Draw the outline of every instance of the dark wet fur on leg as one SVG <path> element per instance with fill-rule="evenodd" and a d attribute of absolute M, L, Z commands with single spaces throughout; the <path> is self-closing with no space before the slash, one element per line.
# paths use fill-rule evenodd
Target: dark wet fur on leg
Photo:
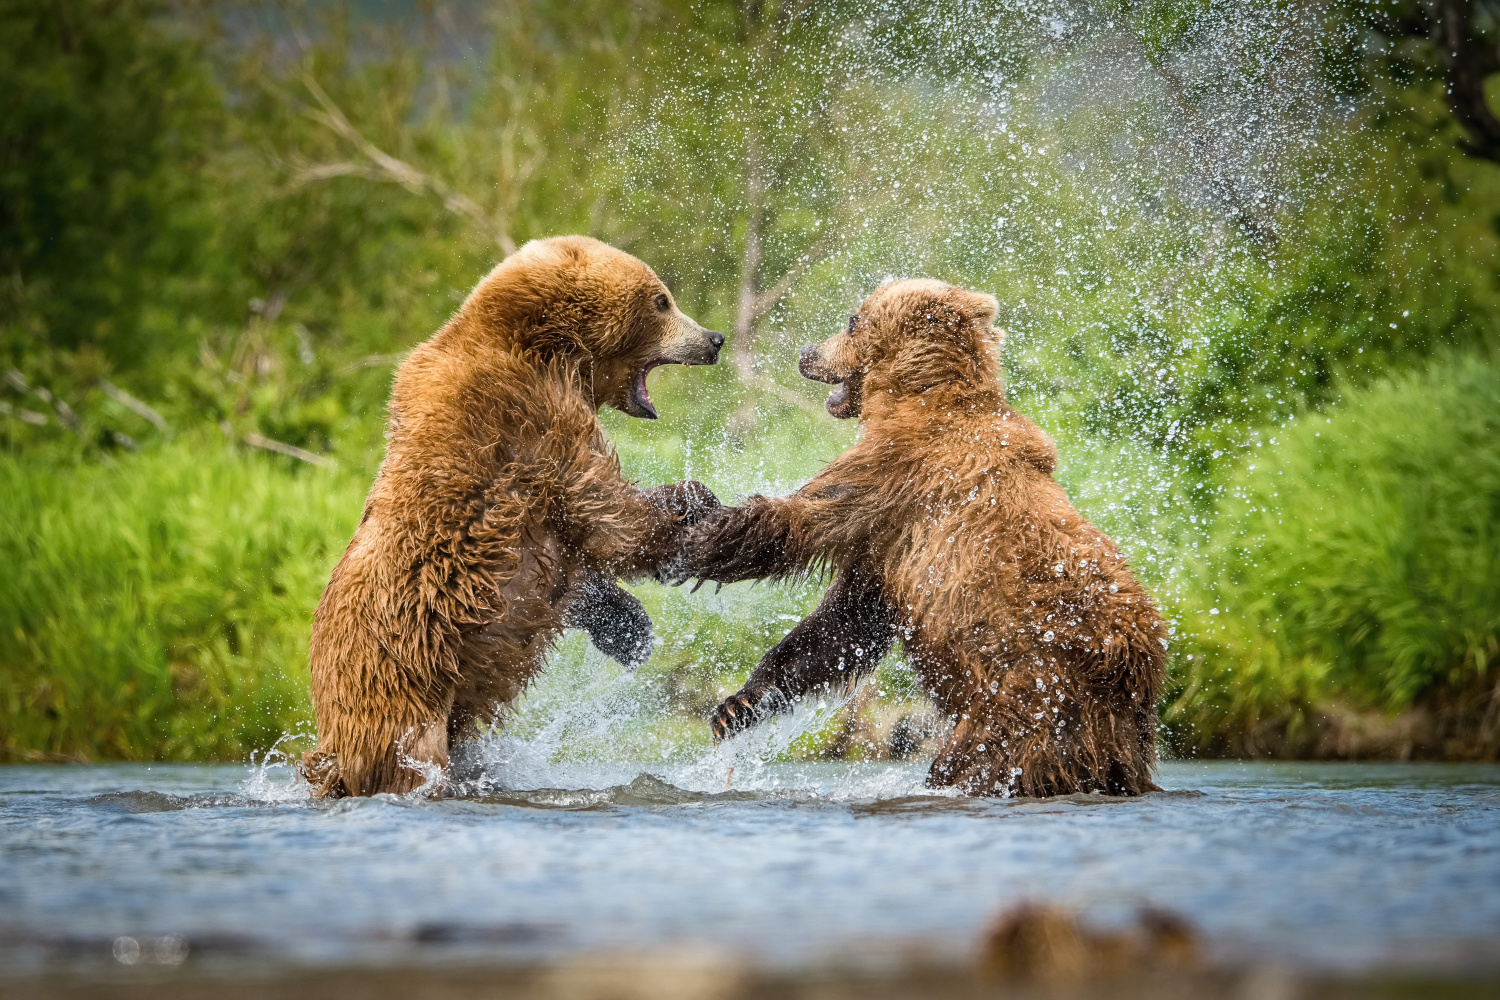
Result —
<path fill-rule="evenodd" d="M 715 741 L 725 739 L 784 709 L 811 690 L 849 684 L 872 671 L 896 638 L 892 613 L 884 601 L 879 583 L 859 571 L 846 570 L 839 575 L 817 608 L 764 656 L 744 687 L 721 703 L 708 719 Z"/>
<path fill-rule="evenodd" d="M 628 669 L 634 669 L 647 661 L 654 647 L 652 621 L 639 600 L 612 580 L 598 578 L 587 581 L 580 587 L 578 596 L 569 604 L 563 619 L 565 626 L 584 629 L 595 648 Z"/>

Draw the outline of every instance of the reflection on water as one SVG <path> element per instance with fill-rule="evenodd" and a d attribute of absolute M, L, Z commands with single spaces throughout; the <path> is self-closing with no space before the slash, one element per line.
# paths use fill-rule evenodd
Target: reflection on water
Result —
<path fill-rule="evenodd" d="M 190 766 L 0 767 L 0 961 L 12 966 L 63 961 L 163 961 L 161 955 L 262 962 L 404 961 L 438 956 L 543 957 L 606 949 L 699 945 L 731 949 L 772 965 L 881 955 L 894 945 L 956 958 L 970 955 L 993 914 L 1026 899 L 1073 907 L 1100 926 L 1123 925 L 1144 905 L 1177 912 L 1198 928 L 1213 955 L 1340 969 L 1382 964 L 1474 962 L 1500 938 L 1500 768 L 1492 765 L 1168 763 L 1161 772 L 1166 792 L 1138 799 L 973 800 L 933 794 L 922 787 L 924 764 L 769 764 L 743 749 L 674 764 L 522 762 L 480 778 L 470 798 L 312 801 L 272 769 Z"/>

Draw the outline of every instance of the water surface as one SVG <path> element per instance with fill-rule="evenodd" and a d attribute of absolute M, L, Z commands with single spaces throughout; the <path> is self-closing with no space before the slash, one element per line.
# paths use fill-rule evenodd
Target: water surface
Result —
<path fill-rule="evenodd" d="M 216 960 L 284 964 L 446 960 L 453 956 L 522 960 L 593 952 L 707 946 L 780 967 L 830 959 L 879 961 L 895 954 L 966 957 L 992 915 L 1022 900 L 1041 900 L 1078 908 L 1096 924 L 1124 923 L 1143 905 L 1172 909 L 1196 924 L 1216 956 L 1343 971 L 1398 965 L 1453 967 L 1489 962 L 1500 939 L 1500 767 L 1492 765 L 1168 763 L 1159 778 L 1167 791 L 1131 801 L 1092 797 L 1039 801 L 969 800 L 926 792 L 922 764 L 776 764 L 747 769 L 723 788 L 727 771 L 702 764 L 645 767 L 615 762 L 514 770 L 482 783 L 474 797 L 436 801 L 395 797 L 316 803 L 274 773 L 226 766 L 15 766 L 0 768 L 0 962 L 14 968 L 77 962 Z"/>

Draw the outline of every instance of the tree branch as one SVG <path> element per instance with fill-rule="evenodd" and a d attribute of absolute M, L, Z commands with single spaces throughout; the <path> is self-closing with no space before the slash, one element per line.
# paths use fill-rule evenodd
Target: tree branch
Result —
<path fill-rule="evenodd" d="M 772 286 L 755 297 L 754 308 L 756 319 L 768 311 L 813 267 L 834 253 L 837 240 L 837 227 L 829 226 L 809 250 L 804 253 Z"/>
<path fill-rule="evenodd" d="M 293 183 L 304 183 L 344 176 L 359 176 L 399 184 L 416 194 L 429 193 L 437 196 L 447 210 L 465 218 L 488 236 L 507 255 L 515 251 L 516 245 L 506 226 L 471 198 L 437 178 L 383 151 L 363 135 L 348 119 L 310 73 L 303 73 L 303 83 L 321 107 L 321 111 L 309 110 L 303 113 L 352 145 L 364 157 L 365 164 L 339 163 L 314 165 L 299 171 Z"/>
<path fill-rule="evenodd" d="M 323 468 L 332 470 L 337 468 L 337 461 L 287 443 L 267 438 L 256 432 L 249 432 L 240 437 L 243 442 L 252 447 L 289 457 Z M 233 430 L 226 422 L 220 426 L 228 437 L 233 437 Z"/>
<path fill-rule="evenodd" d="M 106 396 L 130 410 L 150 423 L 161 433 L 167 433 L 169 429 L 167 422 L 159 413 L 147 404 L 105 379 L 100 379 L 98 385 Z"/>
<path fill-rule="evenodd" d="M 1190 98 L 1182 81 L 1149 46 L 1141 35 L 1132 28 L 1132 32 L 1147 62 L 1157 74 L 1169 99 L 1181 111 L 1189 130 L 1189 140 L 1200 163 L 1208 168 L 1209 180 L 1224 207 L 1250 240 L 1268 249 L 1274 248 L 1279 238 L 1273 222 L 1245 204 L 1233 179 L 1225 168 L 1220 153 L 1211 140 L 1211 131 L 1200 110 Z"/>

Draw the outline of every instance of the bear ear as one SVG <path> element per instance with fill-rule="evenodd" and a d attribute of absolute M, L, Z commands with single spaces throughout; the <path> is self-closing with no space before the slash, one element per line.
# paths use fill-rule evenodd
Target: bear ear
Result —
<path fill-rule="evenodd" d="M 965 289 L 957 289 L 958 304 L 965 317 L 986 327 L 992 324 L 998 312 L 998 301 L 993 295 Z"/>

